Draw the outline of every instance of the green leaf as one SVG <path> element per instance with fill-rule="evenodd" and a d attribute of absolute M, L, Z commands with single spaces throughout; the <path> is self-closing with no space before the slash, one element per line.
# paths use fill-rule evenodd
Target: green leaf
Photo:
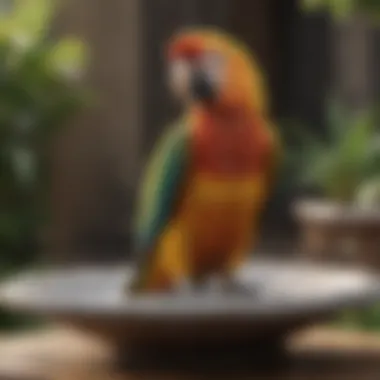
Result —
<path fill-rule="evenodd" d="M 77 39 L 73 38 L 67 38 L 62 40 L 56 45 L 52 51 L 50 56 L 49 63 L 53 68 L 57 72 L 67 79 L 77 78 L 81 74 L 85 64 L 85 58 L 86 56 L 85 47 L 83 43 Z"/>
<path fill-rule="evenodd" d="M 352 200 L 357 188 L 361 181 L 368 164 L 368 148 L 373 138 L 373 124 L 370 115 L 366 114 L 358 116 L 351 121 L 347 118 L 346 125 L 346 131 L 331 147 L 331 151 L 328 157 L 330 161 L 328 169 L 327 167 L 326 190 L 335 192 L 329 195 L 347 200 Z"/>
<path fill-rule="evenodd" d="M 356 197 L 356 200 L 359 206 L 371 208 L 376 207 L 380 207 L 380 171 L 378 168 L 378 176 L 365 181 L 361 185 L 358 189 Z"/>
<path fill-rule="evenodd" d="M 39 39 L 46 33 L 46 27 L 50 25 L 50 23 L 56 3 L 54 0 L 14 0 L 14 8 L 11 14 L 5 16 L 5 20 L 1 21 L 6 23 L 0 30 L 11 32 L 11 33 L 28 42 L 29 46 Z"/>
<path fill-rule="evenodd" d="M 300 0 L 300 4 L 302 8 L 305 12 L 328 11 L 332 16 L 338 20 L 347 18 L 355 14 L 365 14 L 369 20 L 379 20 L 380 16 L 380 2 L 377 0 Z"/>
<path fill-rule="evenodd" d="M 339 1 L 334 0 L 330 0 L 327 5 L 331 8 L 330 9 L 334 16 L 338 18 L 345 18 L 349 16 L 352 12 L 354 9 L 355 5 L 355 1 L 353 0 L 337 0 Z"/>
<path fill-rule="evenodd" d="M 29 149 L 21 147 L 15 147 L 11 152 L 11 156 L 15 177 L 21 186 L 28 188 L 34 184 L 36 180 L 36 158 L 34 153 Z"/>
<path fill-rule="evenodd" d="M 340 102 L 336 98 L 332 97 L 327 101 L 326 110 L 329 138 L 334 141 L 338 141 L 343 135 L 347 129 L 347 111 Z"/>

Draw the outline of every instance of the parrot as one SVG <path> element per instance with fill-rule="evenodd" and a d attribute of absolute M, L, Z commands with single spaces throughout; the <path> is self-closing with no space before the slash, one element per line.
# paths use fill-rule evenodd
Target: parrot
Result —
<path fill-rule="evenodd" d="M 280 142 L 269 117 L 265 83 L 254 57 L 243 43 L 221 30 L 197 27 L 183 30 L 174 35 L 167 44 L 166 55 L 168 86 L 175 98 L 179 100 L 183 108 L 183 114 L 168 127 L 155 147 L 147 165 L 139 195 L 134 223 L 134 250 L 136 257 L 134 274 L 127 287 L 132 294 L 198 289 L 203 287 L 212 278 L 219 278 L 223 291 L 243 290 L 237 279 L 236 273 L 248 258 L 258 235 L 260 217 L 273 185 L 277 165 Z"/>

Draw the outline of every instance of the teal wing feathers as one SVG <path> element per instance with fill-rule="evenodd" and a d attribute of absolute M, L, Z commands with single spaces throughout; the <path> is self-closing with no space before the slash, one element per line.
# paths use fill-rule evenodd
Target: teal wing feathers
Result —
<path fill-rule="evenodd" d="M 171 127 L 165 134 L 154 151 L 150 161 L 149 161 L 140 192 L 140 196 L 134 226 L 134 249 L 137 255 L 141 271 L 141 265 L 146 266 L 154 252 L 154 245 L 173 214 L 180 196 L 185 180 L 187 172 L 186 172 L 189 159 L 189 140 L 188 129 L 185 122 L 180 122 Z"/>

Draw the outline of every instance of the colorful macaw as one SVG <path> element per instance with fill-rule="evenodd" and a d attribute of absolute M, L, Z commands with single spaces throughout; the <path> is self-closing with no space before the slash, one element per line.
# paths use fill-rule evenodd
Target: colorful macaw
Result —
<path fill-rule="evenodd" d="M 277 160 L 278 144 L 277 136 L 268 119 L 264 83 L 254 59 L 245 47 L 231 37 L 219 31 L 206 29 L 192 29 L 178 34 L 169 42 L 168 51 L 169 78 L 173 92 L 184 102 L 186 111 L 184 116 L 167 130 L 151 159 L 141 193 L 136 222 L 136 236 L 137 267 L 129 290 L 139 293 L 180 289 L 203 284 L 214 275 L 218 276 L 228 288 L 236 285 L 234 273 L 244 262 L 257 235 L 260 215 L 272 185 Z"/>

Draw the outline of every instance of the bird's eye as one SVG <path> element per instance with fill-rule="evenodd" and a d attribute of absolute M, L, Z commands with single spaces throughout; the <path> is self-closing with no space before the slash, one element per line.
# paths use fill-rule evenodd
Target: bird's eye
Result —
<path fill-rule="evenodd" d="M 223 79 L 225 67 L 225 61 L 223 57 L 220 53 L 212 51 L 208 51 L 203 54 L 201 62 L 202 71 L 206 72 L 209 78 L 213 81 L 218 83 Z"/>

